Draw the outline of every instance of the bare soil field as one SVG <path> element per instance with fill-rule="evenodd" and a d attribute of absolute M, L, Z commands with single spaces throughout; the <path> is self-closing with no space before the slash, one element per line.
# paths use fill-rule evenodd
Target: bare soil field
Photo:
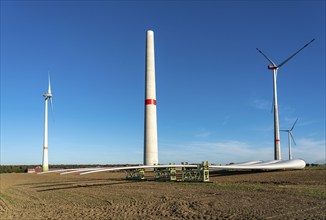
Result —
<path fill-rule="evenodd" d="M 311 169 L 288 171 L 266 172 L 220 172 L 210 173 L 210 183 L 182 182 L 162 182 L 149 180 L 145 181 L 126 180 L 123 172 L 107 173 L 101 173 L 81 176 L 52 174 L 43 175 L 31 174 L 1 174 L 0 211 L 0 219 L 6 220 L 11 219 L 101 219 L 326 219 L 326 167 L 322 169 Z"/>

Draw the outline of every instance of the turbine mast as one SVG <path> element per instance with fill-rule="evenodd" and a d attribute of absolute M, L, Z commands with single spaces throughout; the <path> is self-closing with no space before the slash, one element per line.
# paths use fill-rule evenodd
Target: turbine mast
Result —
<path fill-rule="evenodd" d="M 289 151 L 289 160 L 292 160 L 292 152 L 291 137 L 291 131 L 288 131 L 288 137 Z"/>
<path fill-rule="evenodd" d="M 155 65 L 154 42 L 154 32 L 148 29 L 146 40 L 146 56 L 145 89 L 145 111 L 144 134 L 144 165 L 153 165 L 158 164 L 158 150 L 157 129 L 156 103 L 156 95 L 155 72 Z"/>
<path fill-rule="evenodd" d="M 48 170 L 48 100 L 50 99 L 51 103 L 52 101 L 52 97 L 50 85 L 50 75 L 49 78 L 48 92 L 44 94 L 43 95 L 45 99 L 45 104 L 44 121 L 44 132 L 43 149 L 43 160 L 42 164 L 43 172 L 47 172 Z"/>
<path fill-rule="evenodd" d="M 42 161 L 43 172 L 47 172 L 48 170 L 48 98 L 45 96 L 45 104 L 44 121 L 44 133 L 43 150 L 43 163 Z M 47 94 L 43 94 L 45 95 Z"/>
<path fill-rule="evenodd" d="M 274 160 L 281 160 L 281 148 L 280 140 L 279 121 L 278 109 L 277 90 L 277 70 L 279 69 L 275 68 L 277 69 L 273 69 L 273 87 L 274 113 Z"/>

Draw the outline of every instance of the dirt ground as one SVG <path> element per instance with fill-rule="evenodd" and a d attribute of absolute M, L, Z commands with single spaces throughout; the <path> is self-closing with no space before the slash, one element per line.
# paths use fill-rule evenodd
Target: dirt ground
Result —
<path fill-rule="evenodd" d="M 290 171 L 264 172 L 222 172 L 210 173 L 210 183 L 180 182 L 162 182 L 149 180 L 145 181 L 125 180 L 125 173 L 103 173 L 80 176 L 52 174 L 43 175 L 31 174 L 1 174 L 0 211 L 0 219 L 34 219 L 163 219 L 326 219 L 326 168 L 321 169 L 310 169 Z"/>

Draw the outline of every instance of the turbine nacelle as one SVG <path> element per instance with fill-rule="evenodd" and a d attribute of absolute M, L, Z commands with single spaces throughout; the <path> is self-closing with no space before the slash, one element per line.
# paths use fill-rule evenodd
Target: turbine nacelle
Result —
<path fill-rule="evenodd" d="M 279 68 L 276 66 L 272 66 L 270 65 L 266 67 L 269 68 L 267 69 L 274 70 Z"/>

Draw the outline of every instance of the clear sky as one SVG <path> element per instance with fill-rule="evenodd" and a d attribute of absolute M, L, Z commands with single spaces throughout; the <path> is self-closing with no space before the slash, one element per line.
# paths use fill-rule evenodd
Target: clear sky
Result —
<path fill-rule="evenodd" d="M 145 43 L 146 29 L 154 30 L 155 38 L 159 163 L 187 161 L 193 163 L 207 160 L 211 163 L 220 164 L 253 160 L 270 160 L 274 158 L 272 99 L 273 92 L 272 72 L 267 69 L 268 62 L 257 52 L 256 47 L 263 50 L 277 65 L 313 38 L 317 39 L 290 61 L 280 68 L 278 76 L 278 93 L 280 129 L 289 129 L 297 118 L 299 119 L 293 132 L 297 145 L 293 147 L 293 157 L 304 159 L 308 163 L 325 160 L 325 0 L 292 1 L 1 1 L 1 164 L 42 164 L 44 113 L 44 99 L 42 95 L 47 91 L 48 70 L 51 74 L 54 114 L 49 113 L 49 164 L 84 164 L 143 163 L 144 106 L 145 82 Z M 281 137 L 282 158 L 287 159 L 288 145 L 287 134 L 282 132 Z"/>

